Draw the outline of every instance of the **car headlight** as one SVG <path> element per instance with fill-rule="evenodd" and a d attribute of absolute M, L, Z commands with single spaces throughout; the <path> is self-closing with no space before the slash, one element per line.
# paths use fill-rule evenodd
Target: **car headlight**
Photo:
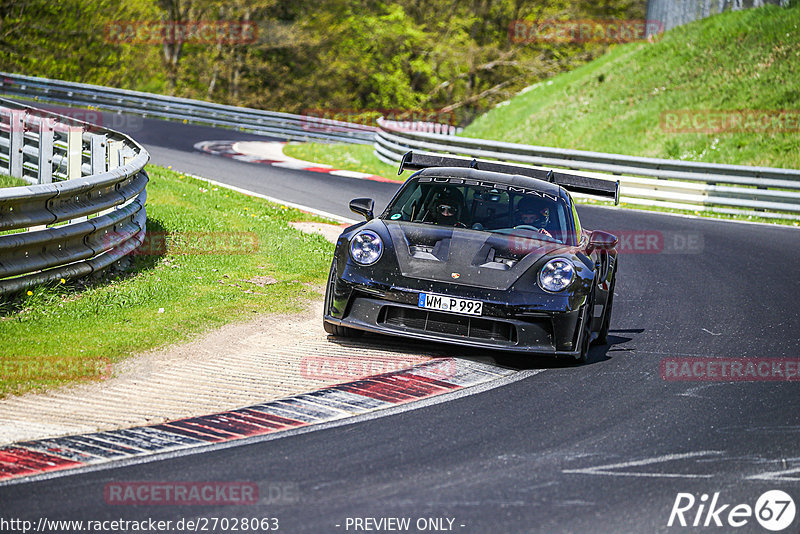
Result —
<path fill-rule="evenodd" d="M 544 290 L 552 292 L 558 292 L 564 290 L 571 284 L 575 277 L 575 269 L 573 263 L 569 260 L 565 258 L 556 258 L 547 262 L 541 269 L 539 275 L 539 284 Z"/>
<path fill-rule="evenodd" d="M 383 249 L 383 244 L 379 235 L 371 230 L 363 230 L 354 236 L 350 245 L 350 253 L 353 260 L 362 265 L 370 265 L 376 262 L 381 257 Z"/>

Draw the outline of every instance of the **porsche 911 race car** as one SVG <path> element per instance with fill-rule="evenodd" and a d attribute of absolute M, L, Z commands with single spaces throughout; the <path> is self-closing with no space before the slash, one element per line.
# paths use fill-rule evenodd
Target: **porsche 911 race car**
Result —
<path fill-rule="evenodd" d="M 617 265 L 616 237 L 608 233 L 583 229 L 569 191 L 609 197 L 618 202 L 619 182 L 507 164 L 408 152 L 399 168 L 418 170 L 402 185 L 381 216 L 374 218 L 372 199 L 361 198 L 351 201 L 350 208 L 367 220 L 349 227 L 338 237 L 326 290 L 323 324 L 326 331 L 337 336 L 355 336 L 365 331 L 468 346 L 571 357 L 585 362 L 590 342 L 606 343 L 612 311 Z"/>

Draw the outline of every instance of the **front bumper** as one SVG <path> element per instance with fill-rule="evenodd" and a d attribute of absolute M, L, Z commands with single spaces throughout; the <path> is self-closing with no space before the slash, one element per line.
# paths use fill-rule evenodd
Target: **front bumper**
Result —
<path fill-rule="evenodd" d="M 578 356 L 580 347 L 584 308 L 571 311 L 520 311 L 520 307 L 482 298 L 487 313 L 481 316 L 469 316 L 420 308 L 416 305 L 419 291 L 391 289 L 385 290 L 349 284 L 338 278 L 327 303 L 324 320 L 333 324 L 377 333 L 479 348 L 557 356 Z"/>

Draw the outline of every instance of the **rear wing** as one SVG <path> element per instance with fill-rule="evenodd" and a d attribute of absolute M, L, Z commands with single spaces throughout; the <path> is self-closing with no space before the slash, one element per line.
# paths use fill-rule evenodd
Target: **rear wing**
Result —
<path fill-rule="evenodd" d="M 398 175 L 402 173 L 404 169 L 417 170 L 433 167 L 455 167 L 468 168 L 514 175 L 520 175 L 556 184 L 571 192 L 587 194 L 610 198 L 614 200 L 615 205 L 619 203 L 619 181 L 607 180 L 558 172 L 552 170 L 548 171 L 517 165 L 481 160 L 410 152 L 405 153 L 400 163 Z"/>

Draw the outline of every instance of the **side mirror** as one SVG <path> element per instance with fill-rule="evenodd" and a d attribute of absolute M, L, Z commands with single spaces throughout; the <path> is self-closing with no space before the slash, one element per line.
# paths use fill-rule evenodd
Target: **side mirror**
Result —
<path fill-rule="evenodd" d="M 372 220 L 374 217 L 373 211 L 374 205 L 373 199 L 367 198 L 357 198 L 350 201 L 349 206 L 350 210 L 365 217 L 366 221 Z"/>
<path fill-rule="evenodd" d="M 597 230 L 592 232 L 589 242 L 589 248 L 593 249 L 606 250 L 614 249 L 618 243 L 618 239 L 615 235 L 602 231 Z"/>

